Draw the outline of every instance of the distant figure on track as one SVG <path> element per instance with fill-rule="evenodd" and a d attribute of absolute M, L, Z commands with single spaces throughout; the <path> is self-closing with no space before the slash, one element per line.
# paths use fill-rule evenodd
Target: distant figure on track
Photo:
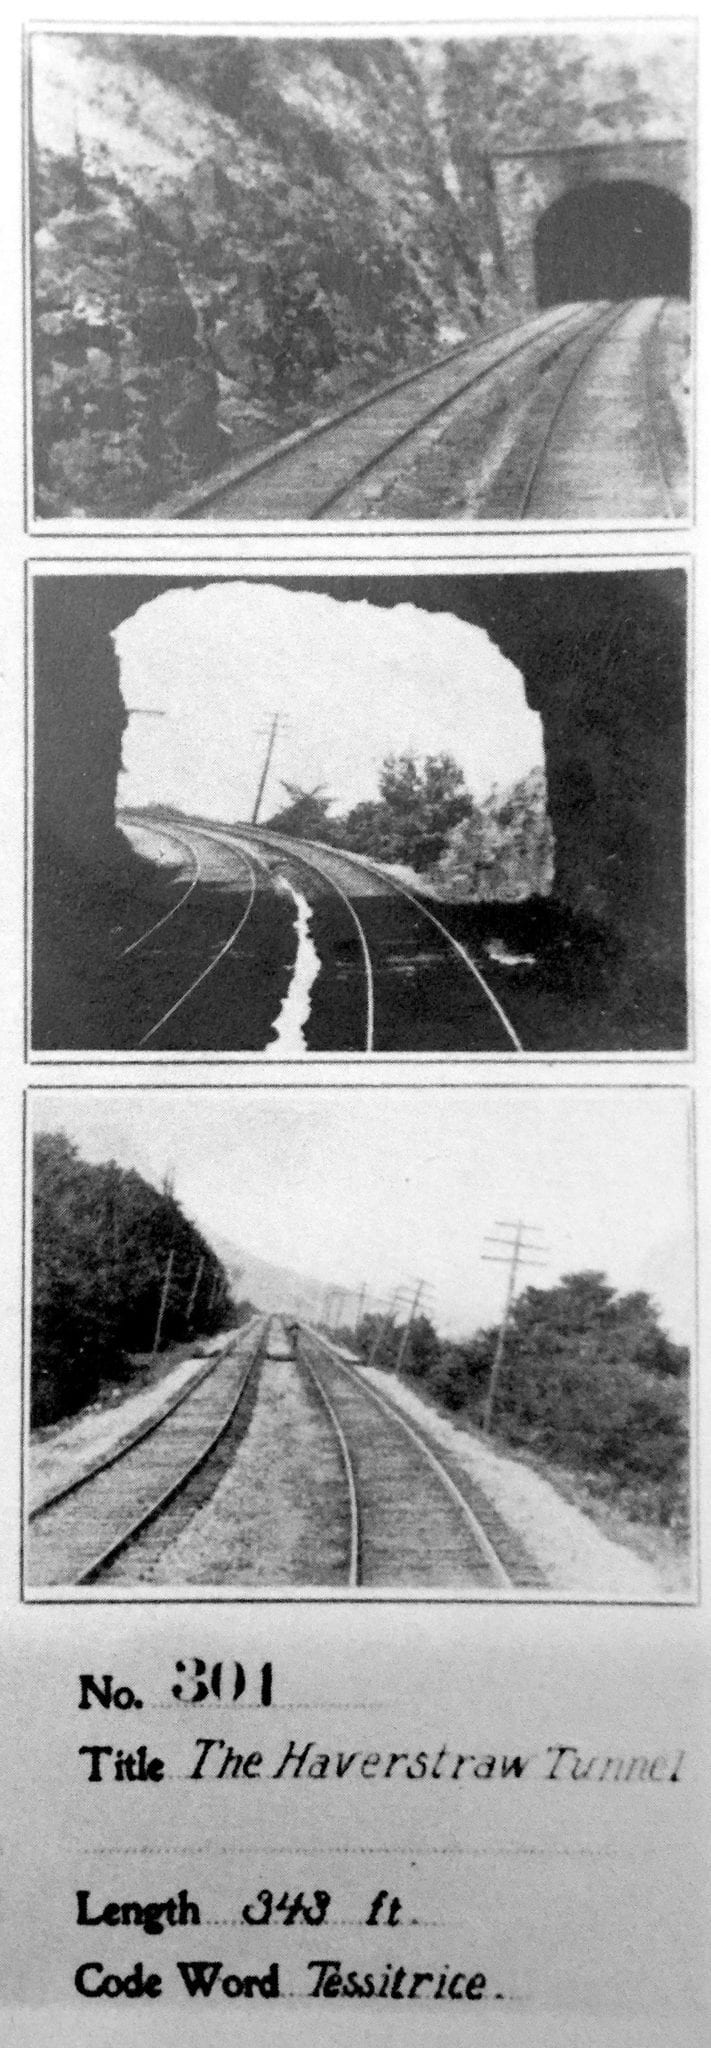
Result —
<path fill-rule="evenodd" d="M 295 1321 L 286 1325 L 287 1336 L 290 1344 L 291 1352 L 292 1357 L 296 1358 L 298 1354 L 298 1343 L 300 1332 L 299 1322 Z"/>

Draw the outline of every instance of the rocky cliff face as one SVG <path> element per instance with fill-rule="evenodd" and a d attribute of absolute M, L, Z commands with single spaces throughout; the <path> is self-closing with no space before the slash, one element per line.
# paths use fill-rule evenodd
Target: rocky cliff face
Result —
<path fill-rule="evenodd" d="M 468 42 L 41 34 L 32 37 L 31 88 L 35 423 L 38 512 L 132 515 L 344 396 L 507 313 L 516 297 L 499 219 L 490 153 L 551 138 L 594 141 L 686 122 L 688 54 L 684 39 L 640 30 L 630 56 L 630 38 L 497 38 Z"/>

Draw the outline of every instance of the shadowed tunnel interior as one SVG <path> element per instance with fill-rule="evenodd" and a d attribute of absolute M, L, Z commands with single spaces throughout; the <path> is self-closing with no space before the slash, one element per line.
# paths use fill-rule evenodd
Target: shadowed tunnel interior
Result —
<path fill-rule="evenodd" d="M 583 185 L 567 192 L 547 209 L 536 226 L 534 254 L 537 301 L 541 308 L 568 301 L 601 299 L 618 300 L 658 296 L 689 296 L 691 219 L 687 205 L 664 188 L 636 181 L 607 181 Z"/>
<path fill-rule="evenodd" d="M 624 1018 L 601 987 L 594 991 L 584 1043 L 674 1045 L 684 1041 L 686 586 L 683 571 L 667 570 L 413 577 L 380 575 L 268 579 L 290 590 L 307 589 L 387 607 L 411 603 L 483 626 L 524 675 L 528 704 L 543 716 L 549 810 L 555 841 L 555 901 L 568 915 L 593 919 L 621 948 Z M 89 575 L 36 577 L 34 597 L 34 910 L 33 1043 L 42 1048 L 96 1043 L 92 1009 L 113 969 L 127 892 L 139 891 L 146 870 L 115 825 L 115 802 L 126 716 L 111 633 L 127 616 L 176 585 L 173 577 Z M 196 589 L 213 578 L 196 575 L 177 580 Z M 558 1029 L 566 1039 L 564 1005 Z"/>

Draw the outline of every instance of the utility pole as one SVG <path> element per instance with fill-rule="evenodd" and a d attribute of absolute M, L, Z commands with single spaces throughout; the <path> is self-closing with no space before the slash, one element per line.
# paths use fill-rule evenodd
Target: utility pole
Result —
<path fill-rule="evenodd" d="M 425 1284 L 424 1280 L 418 1278 L 412 1297 L 407 1318 L 401 1337 L 395 1363 L 395 1373 L 398 1374 L 402 1369 L 412 1326 Z"/>
<path fill-rule="evenodd" d="M 191 1292 L 186 1313 L 186 1324 L 189 1330 L 191 1326 L 194 1309 L 205 1263 L 204 1256 L 201 1256 L 198 1265 L 195 1278 Z"/>
<path fill-rule="evenodd" d="M 171 1276 L 175 1253 L 172 1247 L 167 1260 L 153 1346 L 153 1357 L 158 1352 L 162 1325 L 168 1297 Z"/>
<path fill-rule="evenodd" d="M 268 738 L 266 755 L 259 783 L 251 820 L 253 826 L 257 824 L 277 732 L 280 720 L 280 714 L 276 713 L 272 720 Z"/>
<path fill-rule="evenodd" d="M 482 1252 L 483 1261 L 508 1265 L 508 1278 L 504 1304 L 485 1402 L 482 1426 L 485 1434 L 491 1432 L 494 1405 L 502 1368 L 507 1330 L 514 1300 L 517 1277 L 521 1267 L 545 1266 L 547 1258 L 535 1254 L 545 1254 L 547 1248 L 536 1243 L 526 1244 L 526 1238 L 538 1238 L 541 1234 L 540 1227 L 527 1225 L 521 1219 L 515 1223 L 497 1221 L 497 1230 L 513 1233 L 513 1237 L 486 1237 L 484 1243 L 502 1247 L 504 1256 L 497 1252 Z"/>

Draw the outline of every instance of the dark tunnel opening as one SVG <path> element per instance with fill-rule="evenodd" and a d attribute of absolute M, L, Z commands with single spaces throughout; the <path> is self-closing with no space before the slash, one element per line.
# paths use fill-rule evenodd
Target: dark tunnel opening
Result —
<path fill-rule="evenodd" d="M 596 182 L 568 191 L 548 208 L 536 225 L 534 254 L 537 301 L 541 308 L 567 301 L 665 296 L 690 297 L 691 218 L 689 208 L 677 196 L 663 188 L 635 181 Z"/>

